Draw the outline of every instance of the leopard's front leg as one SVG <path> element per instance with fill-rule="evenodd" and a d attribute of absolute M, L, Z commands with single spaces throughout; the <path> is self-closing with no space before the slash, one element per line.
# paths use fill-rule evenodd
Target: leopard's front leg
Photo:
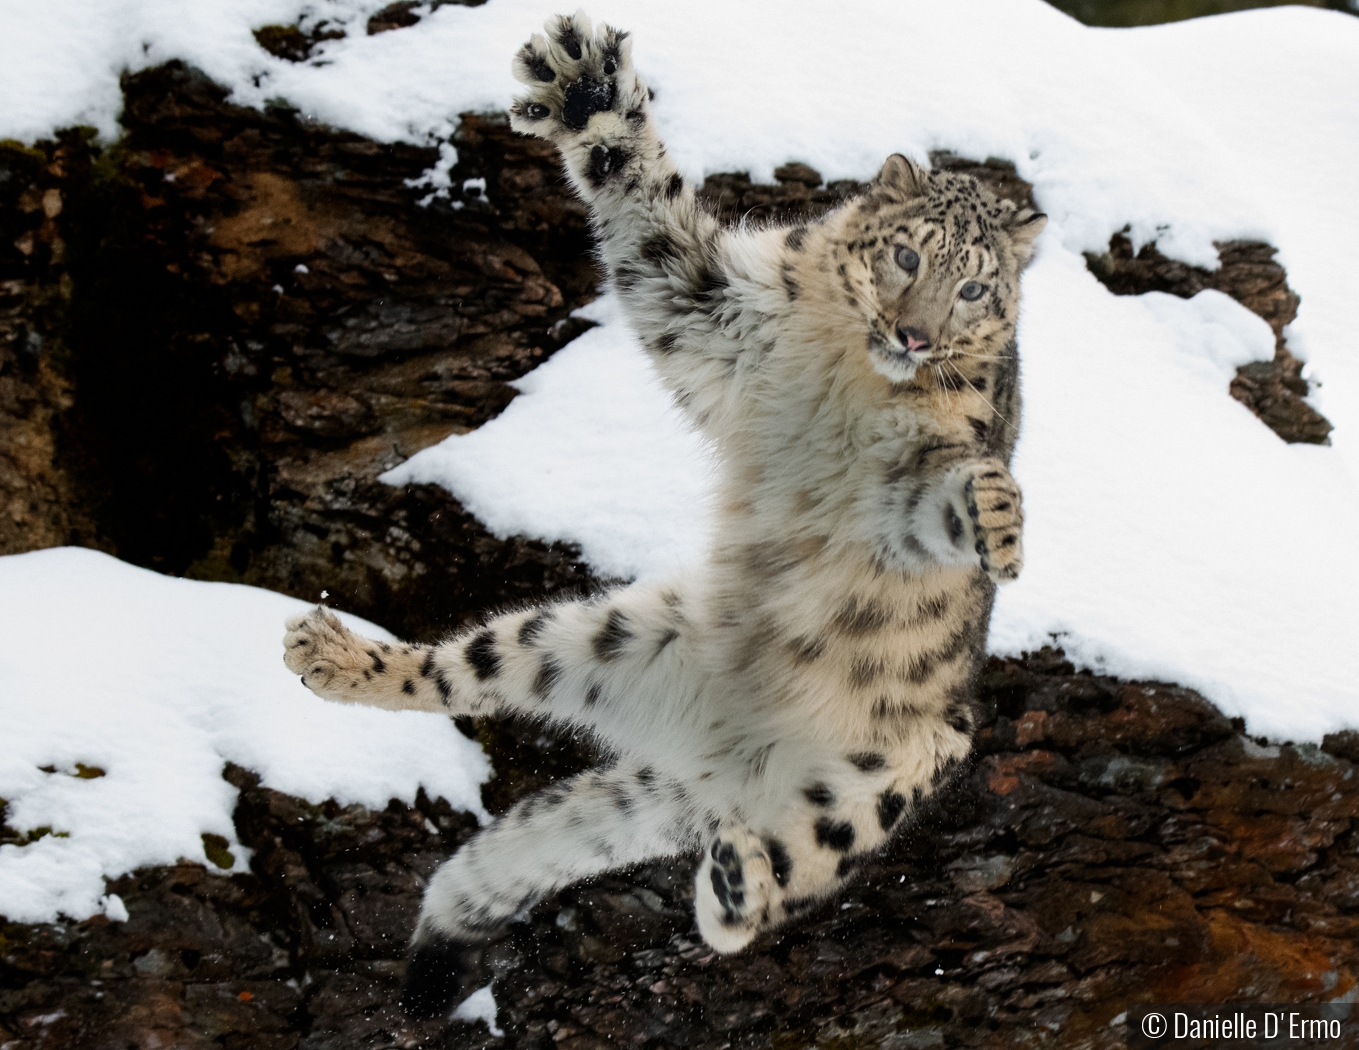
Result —
<path fill-rule="evenodd" d="M 689 710 L 701 681 L 694 673 L 702 623 L 691 585 L 683 581 L 633 584 L 583 599 L 518 610 L 491 617 L 437 645 L 382 644 L 351 633 L 330 613 L 320 608 L 289 621 L 284 642 L 286 663 L 317 694 L 327 699 L 397 709 L 438 711 L 451 715 L 519 714 L 589 731 L 613 749 L 665 756 L 664 735 L 674 710 Z"/>
<path fill-rule="evenodd" d="M 927 486 L 913 508 L 908 525 L 910 536 L 938 563 L 948 565 L 978 565 L 997 584 L 1016 580 L 1023 566 L 1023 521 L 1022 492 L 1006 466 L 996 458 L 968 459 L 949 468 L 942 476 Z"/>
<path fill-rule="evenodd" d="M 701 427 L 720 428 L 724 414 L 738 404 L 736 389 L 763 358 L 748 335 L 769 300 L 787 301 L 777 260 L 783 241 L 783 232 L 726 230 L 707 212 L 667 155 L 651 120 L 649 92 L 632 66 L 629 35 L 606 25 L 595 31 L 583 13 L 549 20 L 545 35 L 534 35 L 515 56 L 512 73 L 529 89 L 511 108 L 511 126 L 518 132 L 547 139 L 559 147 L 567 174 L 579 195 L 589 204 L 601 255 L 630 322 L 665 383 L 676 393 L 678 402 Z M 742 246 L 756 237 L 769 240 L 757 250 Z"/>
<path fill-rule="evenodd" d="M 530 90 L 511 107 L 511 124 L 515 131 L 551 140 L 562 153 L 570 177 L 585 200 L 641 190 L 640 180 L 666 180 L 676 169 L 662 158 L 663 150 L 649 119 L 649 92 L 632 67 L 629 34 L 605 25 L 596 33 L 582 11 L 573 16 L 557 16 L 546 23 L 547 36 L 534 34 L 515 56 L 511 72 Z"/>

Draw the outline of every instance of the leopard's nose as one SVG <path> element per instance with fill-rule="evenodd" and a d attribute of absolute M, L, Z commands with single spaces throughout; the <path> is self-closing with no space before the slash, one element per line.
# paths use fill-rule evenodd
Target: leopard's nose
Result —
<path fill-rule="evenodd" d="M 899 338 L 908 351 L 913 352 L 929 350 L 931 343 L 929 338 L 921 329 L 899 325 L 897 329 Z"/>

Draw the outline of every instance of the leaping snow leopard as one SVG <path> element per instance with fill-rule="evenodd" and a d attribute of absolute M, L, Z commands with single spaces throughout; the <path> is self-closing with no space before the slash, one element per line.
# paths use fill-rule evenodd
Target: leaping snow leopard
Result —
<path fill-rule="evenodd" d="M 1022 495 L 1008 468 L 1021 409 L 1016 331 L 1020 277 L 1046 216 L 997 198 L 970 177 L 930 171 L 894 154 L 864 193 L 815 222 L 787 227 L 722 226 L 701 204 L 662 146 L 651 119 L 648 90 L 631 66 L 629 35 L 578 15 L 555 17 L 514 56 L 513 73 L 529 89 L 512 107 L 512 128 L 555 143 L 576 192 L 590 205 L 599 253 L 635 331 L 675 400 L 715 446 L 720 463 L 718 524 L 706 563 L 667 583 L 634 583 L 594 597 L 499 614 L 439 645 L 383 645 L 354 635 L 322 608 L 287 623 L 286 665 L 328 700 L 464 715 L 513 714 L 590 731 L 618 760 L 528 797 L 460 849 L 431 879 L 418 921 L 402 1004 L 410 1015 L 435 1015 L 453 1000 L 479 947 L 497 938 L 517 913 L 554 890 L 608 869 L 703 850 L 694 899 L 699 933 L 716 951 L 732 952 L 836 893 L 969 753 L 973 698 L 996 585 L 1016 578 L 1022 566 Z"/>

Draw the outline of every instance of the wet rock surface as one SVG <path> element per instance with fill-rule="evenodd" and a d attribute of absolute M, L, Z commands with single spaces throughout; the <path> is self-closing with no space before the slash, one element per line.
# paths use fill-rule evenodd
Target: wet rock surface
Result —
<path fill-rule="evenodd" d="M 1131 1002 L 1319 1001 L 1350 993 L 1359 977 L 1359 742 L 1352 733 L 1328 738 L 1323 747 L 1256 742 L 1189 689 L 1075 673 L 1058 652 L 1047 650 L 1020 660 L 990 660 L 983 676 L 976 762 L 843 897 L 735 957 L 715 957 L 698 939 L 691 913 L 692 858 L 661 862 L 575 886 L 537 906 L 490 954 L 501 1039 L 480 1023 L 405 1021 L 394 1004 L 423 882 L 475 829 L 473 819 L 427 798 L 377 811 L 308 802 L 268 790 L 249 771 L 229 766 L 224 776 L 242 792 L 235 819 L 240 840 L 253 850 L 250 875 L 224 875 L 189 864 L 141 871 L 109 884 L 129 909 L 129 921 L 0 927 L 0 1044 L 14 1050 L 158 1046 L 299 1048 L 428 1047 L 870 1047 L 1123 1046 L 1121 1014 Z"/>
<path fill-rule="evenodd" d="M 1329 444 L 1330 422 L 1305 401 L 1311 387 L 1302 376 L 1303 364 L 1288 351 L 1283 330 L 1296 317 L 1301 298 L 1288 286 L 1285 270 L 1273 259 L 1277 249 L 1259 242 L 1229 242 L 1218 245 L 1220 268 L 1214 272 L 1163 257 L 1153 244 L 1143 245 L 1135 255 L 1128 237 L 1116 233 L 1106 254 L 1086 256 L 1090 271 L 1115 294 L 1141 294 L 1156 290 L 1186 298 L 1210 288 L 1230 296 L 1268 322 L 1275 336 L 1275 356 L 1270 362 L 1254 362 L 1239 367 L 1228 391 L 1288 443 Z"/>

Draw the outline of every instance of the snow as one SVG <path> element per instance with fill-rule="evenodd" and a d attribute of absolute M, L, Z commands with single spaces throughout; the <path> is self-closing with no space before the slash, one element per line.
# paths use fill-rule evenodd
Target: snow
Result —
<path fill-rule="evenodd" d="M 1123 676 L 1157 678 L 1195 687 L 1258 734 L 1318 742 L 1324 733 L 1359 724 L 1359 650 L 1352 642 L 1359 613 L 1359 568 L 1342 556 L 1359 501 L 1353 472 L 1334 448 L 1285 444 L 1225 392 L 1235 364 L 1270 357 L 1271 339 L 1265 324 L 1226 297 L 1207 291 L 1186 302 L 1165 295 L 1113 298 L 1086 272 L 1080 257 L 1049 249 L 1026 279 L 1022 345 L 1038 350 L 1025 355 L 1025 423 L 1014 467 L 1026 495 L 1025 575 L 999 594 L 989 645 L 1001 653 L 1034 649 L 1054 633 L 1074 661 Z"/>
<path fill-rule="evenodd" d="M 105 897 L 104 877 L 183 858 L 206 863 L 202 834 L 225 837 L 241 871 L 250 854 L 236 839 L 232 818 L 238 792 L 220 776 L 228 760 L 260 773 L 266 786 L 305 798 L 382 808 L 394 797 L 411 801 L 420 787 L 484 818 L 478 789 L 491 770 L 483 752 L 441 715 L 333 705 L 314 696 L 282 664 L 283 620 L 308 608 L 303 602 L 257 588 L 168 578 L 86 549 L 62 548 L 0 558 L 0 720 L 5 742 L 0 751 L 0 797 L 9 801 L 6 823 L 20 831 L 49 827 L 56 831 L 26 846 L 0 845 L 0 914 L 22 923 L 103 913 L 120 922 L 128 913 L 116 896 Z M 347 625 L 372 637 L 391 638 L 378 626 L 341 614 Z M 80 779 L 76 764 L 105 770 L 103 777 Z"/>
<path fill-rule="evenodd" d="M 126 907 L 120 896 L 116 894 L 109 894 L 100 900 L 101 910 L 108 919 L 114 922 L 127 922 L 130 916 Z"/>
<path fill-rule="evenodd" d="M 1055 639 L 1087 667 L 1191 684 L 1259 733 L 1305 741 L 1359 721 L 1359 569 L 1346 533 L 1359 518 L 1359 350 L 1352 335 L 1359 211 L 1353 204 L 1353 173 L 1359 169 L 1359 18 L 1292 6 L 1132 30 L 1089 30 L 1037 0 L 843 0 L 828 17 L 824 3 L 603 0 L 590 13 L 630 29 L 670 153 L 689 176 L 743 169 L 764 180 L 783 161 L 806 161 L 829 178 L 867 178 L 893 150 L 922 159 L 933 149 L 1012 160 L 1051 219 L 1024 287 L 1025 424 L 1014 467 L 1027 496 L 1026 573 L 998 599 L 990 645 L 1010 653 Z M 16 827 L 50 825 L 71 835 L 0 850 L 0 910 L 15 918 L 118 911 L 98 876 L 180 856 L 201 857 L 201 832 L 231 836 L 231 789 L 217 776 L 226 757 L 259 770 L 278 789 L 376 804 L 424 785 L 472 807 L 484 760 L 444 722 L 321 706 L 277 662 L 277 622 L 298 603 L 248 590 L 161 579 L 69 550 L 0 560 L 6 647 L 0 654 L 0 709 L 8 732 L 0 779 Z M 517 0 L 440 7 L 410 28 L 367 37 L 362 24 L 385 0 L 53 0 L 0 7 L 0 136 L 31 140 L 79 122 L 116 135 L 120 74 L 181 57 L 229 87 L 242 105 L 283 97 L 309 117 L 378 138 L 439 145 L 439 161 L 408 189 L 413 201 L 451 192 L 456 113 L 505 109 L 515 91 L 508 59 L 555 5 Z M 664 574 L 700 556 L 706 530 L 707 453 L 660 396 L 632 336 L 606 300 L 594 310 L 601 324 L 519 383 L 522 394 L 496 421 L 416 457 L 388 477 L 440 480 L 498 531 L 577 541 L 602 573 Z M 1089 275 L 1080 253 L 1101 250 L 1125 224 L 1136 246 L 1153 239 L 1168 256 L 1212 267 L 1215 240 L 1264 239 L 1275 246 L 1303 305 L 1286 336 L 1321 386 L 1313 401 L 1335 425 L 1334 447 L 1286 446 L 1225 392 L 1234 365 L 1270 355 L 1263 325 L 1220 296 L 1115 298 Z M 249 30 L 297 20 L 348 27 L 300 65 L 264 54 Z M 79 762 L 110 770 L 96 781 L 36 771 Z"/>
<path fill-rule="evenodd" d="M 703 558 L 708 528 L 707 499 L 712 477 L 706 446 L 680 415 L 621 319 L 616 300 L 605 296 L 576 314 L 603 324 L 582 335 L 530 374 L 512 384 L 521 392 L 498 418 L 459 439 L 429 448 L 382 476 L 388 484 L 438 483 L 452 491 L 477 518 L 502 537 L 521 531 L 579 542 L 586 560 L 602 574 L 624 577 L 669 575 Z"/>
<path fill-rule="evenodd" d="M 473 1023 L 479 1020 L 485 1022 L 490 1035 L 496 1038 L 502 1037 L 504 1033 L 496 1024 L 497 1014 L 497 1006 L 493 996 L 492 985 L 487 985 L 468 996 L 455 1010 L 452 1015 L 453 1019 Z"/>

